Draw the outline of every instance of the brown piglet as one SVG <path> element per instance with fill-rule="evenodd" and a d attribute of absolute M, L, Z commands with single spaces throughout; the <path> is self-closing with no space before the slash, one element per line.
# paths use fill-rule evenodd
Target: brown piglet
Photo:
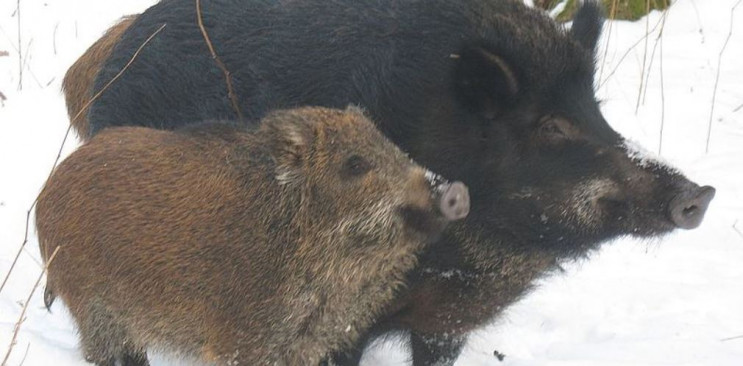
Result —
<path fill-rule="evenodd" d="M 100 132 L 57 167 L 40 195 L 36 213 L 41 254 L 48 259 L 58 246 L 58 254 L 49 266 L 47 285 L 48 302 L 58 295 L 68 307 L 78 327 L 85 359 L 98 365 L 148 365 L 146 349 L 161 349 L 180 357 L 218 365 L 317 365 L 324 358 L 357 342 L 404 287 L 406 275 L 416 264 L 419 253 L 442 232 L 448 222 L 466 217 L 470 206 L 467 188 L 460 182 L 449 183 L 413 162 L 379 132 L 357 107 L 345 110 L 309 107 L 273 112 L 253 127 L 226 123 L 204 123 L 171 132 L 138 127 L 113 128 Z"/>

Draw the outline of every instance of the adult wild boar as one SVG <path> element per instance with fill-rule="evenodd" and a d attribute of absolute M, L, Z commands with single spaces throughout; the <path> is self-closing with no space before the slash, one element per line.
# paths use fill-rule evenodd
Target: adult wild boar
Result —
<path fill-rule="evenodd" d="M 448 184 L 411 161 L 384 137 L 356 108 L 342 112 L 317 107 L 271 113 L 254 132 L 226 124 L 204 124 L 174 132 L 135 127 L 113 128 L 97 135 L 63 162 L 48 181 L 38 201 L 37 224 L 43 257 L 48 260 L 57 247 L 59 251 L 49 268 L 47 289 L 63 298 L 78 326 L 85 358 L 98 365 L 147 365 L 146 348 L 166 349 L 216 365 L 316 365 L 331 352 L 349 347 L 370 325 L 399 288 L 421 249 L 438 235 L 448 221 L 463 218 L 470 209 L 466 186 L 458 182 Z"/>
<path fill-rule="evenodd" d="M 559 260 L 581 256 L 608 239 L 623 235 L 658 236 L 677 228 L 695 228 L 701 221 L 715 189 L 690 182 L 678 171 L 657 162 L 640 159 L 603 118 L 593 92 L 595 50 L 602 22 L 597 3 L 585 2 L 569 30 L 516 0 L 336 0 L 269 1 L 253 0 L 203 1 L 204 25 L 218 54 L 230 72 L 242 113 L 252 119 L 278 107 L 308 104 L 339 107 L 353 102 L 366 108 L 381 130 L 415 160 L 448 177 L 466 182 L 474 201 L 469 219 L 448 229 L 438 244 L 427 251 L 420 267 L 409 278 L 410 288 L 390 307 L 374 333 L 393 329 L 411 331 L 414 365 L 453 363 L 469 331 L 493 319 L 501 310 L 527 292 L 533 280 L 553 268 Z M 88 115 L 92 135 L 109 127 L 137 123 L 165 129 L 208 118 L 235 118 L 221 70 L 216 66 L 196 22 L 194 0 L 164 0 L 133 20 L 101 68 L 94 87 L 96 91 L 118 73 L 145 39 L 164 23 L 168 26 L 149 43 L 127 71 L 93 105 Z M 347 360 L 337 360 L 353 365 L 360 354 L 356 349 Z"/>

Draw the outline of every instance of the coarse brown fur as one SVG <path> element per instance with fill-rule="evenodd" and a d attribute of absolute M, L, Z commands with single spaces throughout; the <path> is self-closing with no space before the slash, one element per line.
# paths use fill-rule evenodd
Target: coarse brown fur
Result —
<path fill-rule="evenodd" d="M 86 140 L 90 138 L 87 114 L 81 111 L 90 101 L 94 95 L 93 84 L 103 64 L 108 58 L 123 33 L 132 23 L 136 19 L 136 15 L 130 15 L 121 18 L 119 22 L 109 29 L 101 38 L 88 48 L 82 56 L 68 69 L 63 81 L 62 88 L 65 98 L 68 114 L 75 131 L 81 139 Z"/>
<path fill-rule="evenodd" d="M 389 143 L 355 107 L 342 112 L 318 107 L 270 113 L 255 130 L 221 123 L 192 126 L 175 132 L 135 127 L 111 128 L 97 135 L 60 164 L 39 197 L 36 214 L 41 252 L 47 259 L 56 247 L 61 247 L 48 272 L 48 288 L 63 299 L 77 323 L 86 359 L 99 365 L 129 364 L 146 365 L 146 348 L 164 349 L 215 364 L 266 365 L 314 365 L 329 353 L 351 346 L 368 328 L 401 287 L 406 273 L 416 264 L 416 254 L 444 228 L 445 221 L 433 205 L 436 187 L 426 172 Z"/>

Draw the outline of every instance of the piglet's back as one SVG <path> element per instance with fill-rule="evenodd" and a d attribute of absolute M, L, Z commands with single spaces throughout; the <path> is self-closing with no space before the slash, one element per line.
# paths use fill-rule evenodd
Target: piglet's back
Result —
<path fill-rule="evenodd" d="M 243 156 L 262 159 L 261 152 L 236 154 L 235 150 L 252 146 L 249 134 L 231 131 L 225 126 L 218 126 L 213 133 L 177 133 L 126 127 L 105 131 L 75 152 L 59 166 L 40 196 L 37 211 L 37 223 L 42 251 L 46 258 L 56 249 L 49 243 L 62 247 L 50 268 L 48 289 L 59 294 L 70 308 L 91 307 L 97 296 L 78 292 L 105 291 L 98 299 L 111 314 L 135 312 L 139 309 L 150 309 L 125 320 L 131 329 L 146 329 L 148 333 L 137 336 L 145 342 L 148 338 L 169 339 L 179 346 L 205 343 L 209 333 L 203 326 L 220 322 L 211 318 L 203 324 L 193 324 L 193 314 L 202 314 L 205 319 L 213 316 L 209 298 L 222 299 L 220 306 L 250 306 L 251 298 L 270 299 L 271 283 L 257 284 L 255 273 L 275 273 L 282 258 L 275 253 L 263 255 L 270 246 L 258 245 L 249 248 L 250 255 L 241 255 L 245 245 L 269 239 L 263 225 L 249 225 L 270 218 L 272 210 L 258 208 L 270 196 L 277 211 L 281 204 L 279 195 L 269 193 L 276 185 L 260 186 L 266 162 L 251 165 Z M 223 300 L 231 298 L 222 283 L 232 283 L 231 290 L 241 286 L 249 288 L 254 296 L 225 304 Z M 207 301 L 191 301 L 194 291 Z M 72 310 L 72 312 L 94 313 L 96 308 Z M 164 318 L 171 324 L 159 328 L 155 325 Z M 146 326 L 131 325 L 132 321 L 147 322 Z M 278 243 L 288 243 L 279 236 L 273 239 Z M 172 273 L 181 273 L 177 281 L 173 281 Z M 103 322 L 91 327 L 106 327 Z M 94 300 L 77 303 L 82 298 Z M 244 226 L 236 227 L 235 222 L 242 222 Z M 262 189 L 262 195 L 251 194 Z"/>

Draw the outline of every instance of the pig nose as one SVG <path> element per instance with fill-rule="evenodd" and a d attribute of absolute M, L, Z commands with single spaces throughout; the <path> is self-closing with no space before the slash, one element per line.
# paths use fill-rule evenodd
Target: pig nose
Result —
<path fill-rule="evenodd" d="M 695 187 L 679 194 L 671 200 L 669 208 L 671 220 L 676 226 L 685 229 L 692 229 L 698 227 L 702 221 L 709 204 L 714 197 L 716 192 L 714 188 L 710 186 Z"/>
<path fill-rule="evenodd" d="M 470 200 L 467 187 L 461 182 L 454 182 L 452 183 L 444 183 L 437 187 L 439 193 L 437 205 L 438 205 L 440 211 L 445 218 L 452 221 L 462 219 L 468 215 L 470 208 Z"/>

